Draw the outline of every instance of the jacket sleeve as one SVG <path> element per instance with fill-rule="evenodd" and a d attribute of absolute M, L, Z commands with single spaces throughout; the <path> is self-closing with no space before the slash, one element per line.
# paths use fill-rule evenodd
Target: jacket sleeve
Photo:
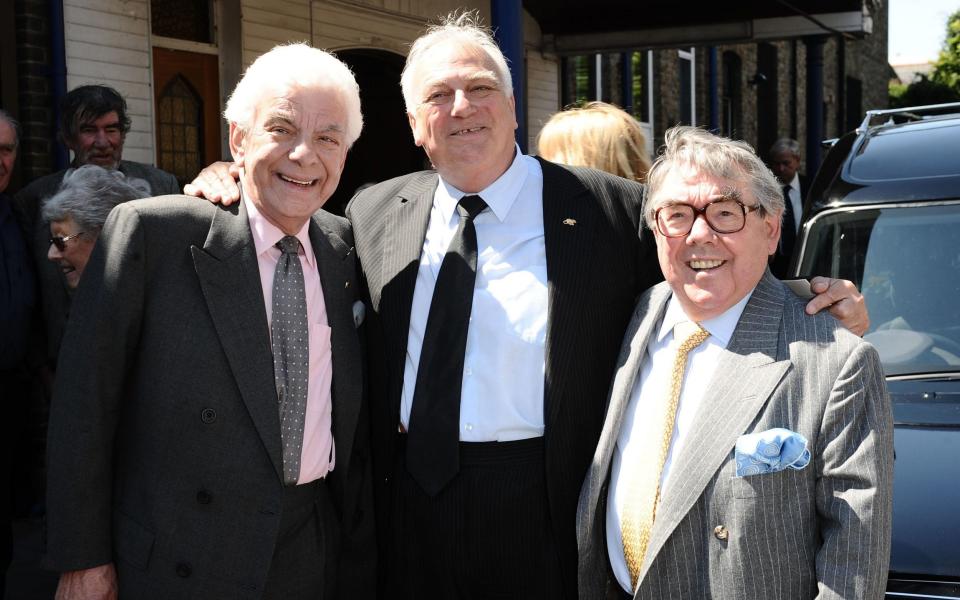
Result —
<path fill-rule="evenodd" d="M 83 274 L 73 305 L 60 356 L 48 429 L 48 550 L 46 561 L 48 568 L 63 571 L 87 568 L 111 562 L 113 554 L 111 528 L 114 444 L 123 408 L 125 377 L 136 355 L 144 297 L 145 249 L 143 230 L 136 210 L 126 204 L 112 210 Z"/>
<path fill-rule="evenodd" d="M 822 422 L 817 451 L 819 474 L 816 489 L 816 499 L 822 543 L 815 559 L 819 590 L 818 598 L 883 598 L 890 557 L 892 512 L 893 449 L 893 424 L 891 408 L 879 358 L 874 348 L 867 343 L 859 343 L 847 358 L 833 387 Z"/>

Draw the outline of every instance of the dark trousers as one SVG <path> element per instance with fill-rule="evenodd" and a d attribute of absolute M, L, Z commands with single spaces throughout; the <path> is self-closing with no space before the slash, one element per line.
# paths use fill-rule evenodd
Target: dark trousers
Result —
<path fill-rule="evenodd" d="M 515 442 L 460 443 L 460 471 L 453 481 L 435 497 L 428 496 L 408 474 L 404 465 L 405 448 L 401 448 L 397 460 L 397 491 L 392 561 L 391 586 L 398 598 L 462 600 L 559 598 L 561 593 L 559 562 L 550 519 L 545 482 L 543 438 Z"/>
<path fill-rule="evenodd" d="M 335 584 L 336 560 L 338 553 L 338 524 L 326 481 L 319 480 L 308 484 L 287 487 L 284 494 L 280 527 L 263 598 L 281 600 L 318 600 L 332 597 Z"/>

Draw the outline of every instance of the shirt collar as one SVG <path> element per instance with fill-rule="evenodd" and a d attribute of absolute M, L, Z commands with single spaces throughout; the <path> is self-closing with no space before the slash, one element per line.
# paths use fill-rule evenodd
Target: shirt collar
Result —
<path fill-rule="evenodd" d="M 726 347 L 730 340 L 745 307 L 753 293 L 753 288 L 749 293 L 737 303 L 720 315 L 700 322 L 700 326 L 716 338 L 719 343 Z M 672 295 L 662 321 L 657 337 L 657 342 L 662 342 L 668 335 L 672 334 L 673 329 L 677 323 L 691 320 L 685 313 L 676 295 Z"/>
<path fill-rule="evenodd" d="M 515 143 L 515 155 L 510 167 L 497 179 L 489 186 L 478 193 L 501 223 L 505 220 L 517 199 L 526 180 L 528 171 L 523 161 L 524 156 Z M 450 223 L 457 205 L 461 198 L 467 195 L 447 182 L 440 175 L 440 183 L 434 198 L 434 203 L 446 223 Z"/>
<path fill-rule="evenodd" d="M 247 211 L 248 220 L 257 255 L 259 256 L 274 247 L 286 234 L 266 218 L 244 192 L 241 187 L 241 196 Z M 315 259 L 309 234 L 310 219 L 301 228 L 296 235 L 301 244 L 307 264 L 311 267 L 315 267 Z"/>
<path fill-rule="evenodd" d="M 791 189 L 798 190 L 798 192 L 800 187 L 799 182 L 799 177 L 798 173 L 795 172 L 794 176 L 788 185 Z"/>

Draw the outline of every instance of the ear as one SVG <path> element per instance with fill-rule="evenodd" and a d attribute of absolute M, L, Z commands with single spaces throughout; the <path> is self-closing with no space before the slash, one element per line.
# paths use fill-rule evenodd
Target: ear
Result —
<path fill-rule="evenodd" d="M 409 125 L 410 125 L 415 144 L 415 145 L 422 148 L 423 140 L 419 137 L 417 125 L 417 121 L 416 117 L 413 113 L 408 111 L 407 113 L 408 121 Z"/>
<path fill-rule="evenodd" d="M 242 129 L 234 122 L 231 121 L 229 127 L 229 143 L 231 154 L 234 160 L 235 164 L 239 167 L 243 166 L 244 151 L 243 144 L 245 138 L 246 132 Z"/>
<path fill-rule="evenodd" d="M 508 100 L 511 109 L 511 113 L 513 116 L 513 128 L 514 130 L 518 129 L 518 124 L 516 119 L 515 100 L 514 95 L 511 95 Z"/>
<path fill-rule="evenodd" d="M 773 255 L 777 250 L 780 241 L 781 229 L 781 220 L 780 215 L 767 214 L 764 218 L 764 225 L 767 236 L 768 255 Z"/>

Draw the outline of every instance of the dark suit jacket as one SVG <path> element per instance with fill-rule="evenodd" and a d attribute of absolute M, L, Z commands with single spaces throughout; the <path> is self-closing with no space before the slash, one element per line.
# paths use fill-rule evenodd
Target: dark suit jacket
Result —
<path fill-rule="evenodd" d="M 86 568 L 113 561 L 118 567 L 121 598 L 260 598 L 276 543 L 283 494 L 280 429 L 270 341 L 254 245 L 242 202 L 227 209 L 184 196 L 168 196 L 125 203 L 112 211 L 79 285 L 63 345 L 48 433 L 48 566 L 60 571 Z M 362 351 L 352 309 L 360 287 L 349 226 L 344 219 L 320 212 L 311 220 L 310 235 L 317 258 L 332 338 L 333 382 L 333 429 L 337 463 L 329 479 L 334 503 L 339 509 L 341 531 L 348 558 L 372 567 L 373 544 L 369 510 L 361 507 L 370 495 L 366 418 L 362 401 Z M 373 570 L 362 573 L 369 588 Z M 366 597 L 358 591 L 346 597 Z"/>
<path fill-rule="evenodd" d="M 565 167 L 541 160 L 544 179 L 543 202 L 549 309 L 546 344 L 544 416 L 546 477 L 551 514 L 565 579 L 565 597 L 576 596 L 575 513 L 578 493 L 603 423 L 604 403 L 621 338 L 637 294 L 661 278 L 650 231 L 639 234 L 643 186 L 596 170 Z M 434 172 L 421 172 L 394 179 L 360 192 L 346 209 L 353 226 L 358 254 L 367 283 L 372 310 L 368 319 L 369 378 L 374 449 L 374 481 L 380 545 L 389 547 L 389 522 L 395 449 L 410 312 L 417 271 L 438 178 Z M 386 552 L 381 552 L 380 573 L 385 573 Z"/>
<path fill-rule="evenodd" d="M 788 279 L 792 278 L 789 270 L 793 256 L 801 231 L 799 229 L 790 243 L 779 245 L 777 251 L 771 259 L 771 263 L 770 268 L 773 274 L 779 278 Z M 810 180 L 806 175 L 798 174 L 801 200 L 801 213 L 793 215 L 798 223 L 802 223 L 802 219 L 810 184 Z"/>
<path fill-rule="evenodd" d="M 891 407 L 876 349 L 848 331 L 827 313 L 806 316 L 805 303 L 768 272 L 756 287 L 717 366 L 680 453 L 672 459 L 670 482 L 659 502 L 636 599 L 713 599 L 720 600 L 881 598 L 889 563 L 892 508 L 893 430 Z M 606 516 L 610 466 L 621 425 L 647 351 L 673 292 L 665 282 L 642 296 L 626 332 L 601 439 L 584 483 L 577 518 L 581 599 L 605 600 L 611 586 L 621 589 L 611 576 L 606 539 Z M 804 435 L 812 458 L 806 467 L 736 478 L 734 448 L 739 436 L 781 427 Z"/>
<path fill-rule="evenodd" d="M 47 259 L 50 235 L 49 224 L 41 218 L 42 202 L 57 192 L 66 170 L 62 170 L 34 180 L 14 196 L 14 209 L 29 246 L 35 265 L 40 285 L 42 314 L 46 335 L 46 355 L 51 365 L 56 362 L 70 307 L 70 294 L 60 269 Z M 156 196 L 180 193 L 179 185 L 174 175 L 148 165 L 129 161 L 121 161 L 118 169 L 127 176 L 143 179 L 150 184 L 152 195 Z"/>

